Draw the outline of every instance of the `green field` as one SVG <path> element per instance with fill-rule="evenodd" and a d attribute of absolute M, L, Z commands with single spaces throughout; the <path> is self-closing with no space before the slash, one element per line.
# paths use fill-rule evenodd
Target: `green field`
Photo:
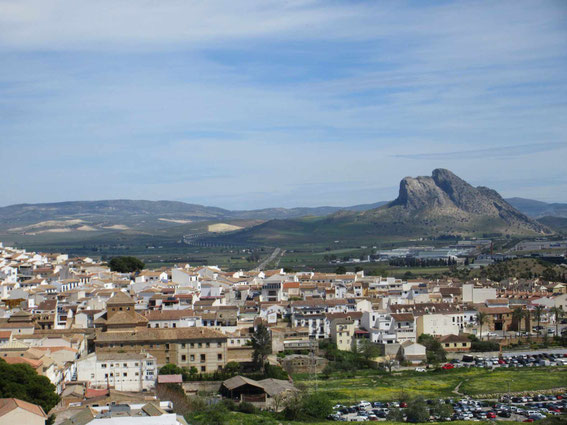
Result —
<path fill-rule="evenodd" d="M 567 386 L 567 368 L 535 368 L 533 369 L 504 369 L 492 371 L 481 369 L 457 369 L 446 371 L 434 371 L 423 373 L 410 371 L 397 373 L 390 375 L 368 371 L 360 376 L 348 377 L 339 375 L 333 376 L 326 380 L 319 380 L 315 381 L 307 379 L 303 376 L 295 376 L 295 382 L 299 385 L 303 384 L 309 389 L 313 389 L 317 386 L 319 391 L 325 392 L 334 402 L 353 403 L 361 400 L 378 401 L 387 401 L 416 396 L 422 396 L 426 398 L 435 398 L 458 397 L 453 391 L 458 384 L 462 382 L 459 392 L 472 396 L 480 394 L 507 392 L 509 383 L 511 392 L 538 390 L 543 390 Z"/>

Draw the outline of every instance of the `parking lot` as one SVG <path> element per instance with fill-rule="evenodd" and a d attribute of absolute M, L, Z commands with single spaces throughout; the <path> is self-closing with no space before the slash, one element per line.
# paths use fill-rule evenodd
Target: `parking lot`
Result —
<path fill-rule="evenodd" d="M 429 407 L 436 403 L 449 405 L 453 413 L 447 417 L 430 416 L 430 420 L 439 421 L 451 421 L 468 420 L 472 421 L 491 420 L 500 420 L 522 422 L 533 422 L 554 415 L 565 415 L 567 411 L 567 392 L 562 394 L 548 395 L 543 394 L 530 397 L 502 397 L 499 402 L 484 400 L 475 400 L 468 398 L 454 399 L 425 400 Z M 357 404 L 349 406 L 338 405 L 334 407 L 335 412 L 327 419 L 349 422 L 372 421 L 386 421 L 392 409 L 399 409 L 403 413 L 407 406 L 406 402 L 375 402 L 361 401 Z"/>
<path fill-rule="evenodd" d="M 515 396 L 506 392 L 506 388 L 502 388 L 502 394 L 497 402 L 493 399 L 471 399 L 461 394 L 455 398 L 433 399 L 426 400 L 431 420 L 440 421 L 449 421 L 468 420 L 472 421 L 501 420 L 521 422 L 530 422 L 539 420 L 552 415 L 567 415 L 567 394 L 540 394 L 529 396 Z M 464 355 L 461 360 L 454 359 L 440 367 L 447 371 L 458 368 L 528 368 L 552 366 L 567 366 L 567 353 L 563 350 L 550 352 L 510 353 L 497 357 L 489 357 L 469 355 Z M 328 418 L 337 421 L 355 422 L 366 421 L 386 421 L 393 409 L 399 409 L 403 416 L 407 405 L 404 401 L 361 401 L 357 404 L 348 406 L 336 405 L 334 413 Z M 448 405 L 444 412 L 453 412 L 443 417 L 435 414 L 434 405 Z M 413 369 L 417 372 L 427 373 L 425 368 L 420 367 Z"/>
<path fill-rule="evenodd" d="M 461 367 L 484 367 L 489 368 L 504 367 L 513 367 L 518 368 L 527 367 L 550 366 L 567 366 L 567 354 L 560 352 L 540 352 L 538 353 L 504 354 L 500 357 L 493 356 L 488 357 L 469 355 L 464 355 L 461 360 L 457 359 L 453 359 L 443 366 L 444 369 L 449 369 Z M 417 368 L 416 371 L 424 370 L 422 368 Z"/>

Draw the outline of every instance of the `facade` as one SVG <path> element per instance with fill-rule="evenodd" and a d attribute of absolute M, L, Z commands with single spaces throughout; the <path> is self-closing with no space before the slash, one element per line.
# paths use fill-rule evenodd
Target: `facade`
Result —
<path fill-rule="evenodd" d="M 192 328 L 161 329 L 147 328 L 130 333 L 118 332 L 98 332 L 95 341 L 95 349 L 97 353 L 102 352 L 124 351 L 137 354 L 143 351 L 155 356 L 158 366 L 170 363 L 188 367 L 195 366 L 199 372 L 210 373 L 222 369 L 227 363 L 227 336 L 222 332 L 207 328 Z"/>
<path fill-rule="evenodd" d="M 137 392 L 150 390 L 154 387 L 157 374 L 157 363 L 154 357 L 146 353 L 125 353 L 110 352 L 106 353 L 93 353 L 82 359 L 77 362 L 77 381 L 88 382 L 90 387 L 101 388 L 111 388 L 120 391 Z"/>
<path fill-rule="evenodd" d="M 436 336 L 440 335 L 459 334 L 459 327 L 449 315 L 437 314 L 427 314 L 417 317 L 416 322 L 417 337 L 423 334 L 427 334 Z"/>
<path fill-rule="evenodd" d="M 344 351 L 352 351 L 353 347 L 354 336 L 356 327 L 353 321 L 348 319 L 335 319 L 331 321 L 330 330 L 331 338 L 333 342 L 337 345 L 337 349 Z"/>
<path fill-rule="evenodd" d="M 440 338 L 439 341 L 445 351 L 450 352 L 463 352 L 470 351 L 471 347 L 471 341 L 468 337 L 451 334 L 452 335 L 447 335 Z"/>

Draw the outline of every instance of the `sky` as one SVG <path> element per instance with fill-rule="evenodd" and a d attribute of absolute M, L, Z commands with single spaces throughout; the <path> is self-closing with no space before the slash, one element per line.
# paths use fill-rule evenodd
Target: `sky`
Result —
<path fill-rule="evenodd" d="M 235 209 L 332 205 L 341 206 L 395 199 L 400 179 L 406 176 L 430 175 L 434 168 L 447 168 L 474 185 L 490 186 L 506 197 L 517 196 L 551 202 L 567 202 L 567 0 L 434 1 L 184 0 L 0 0 L 0 205 L 80 200 L 121 199 L 176 200 Z"/>

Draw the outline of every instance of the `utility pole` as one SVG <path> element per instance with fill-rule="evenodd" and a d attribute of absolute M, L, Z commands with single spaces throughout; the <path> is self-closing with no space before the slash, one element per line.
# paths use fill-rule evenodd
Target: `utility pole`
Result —
<path fill-rule="evenodd" d="M 311 343 L 310 358 L 310 379 L 314 381 L 315 383 L 315 391 L 318 391 L 318 383 L 316 369 L 315 347 L 315 346 L 316 345 L 312 344 Z"/>

